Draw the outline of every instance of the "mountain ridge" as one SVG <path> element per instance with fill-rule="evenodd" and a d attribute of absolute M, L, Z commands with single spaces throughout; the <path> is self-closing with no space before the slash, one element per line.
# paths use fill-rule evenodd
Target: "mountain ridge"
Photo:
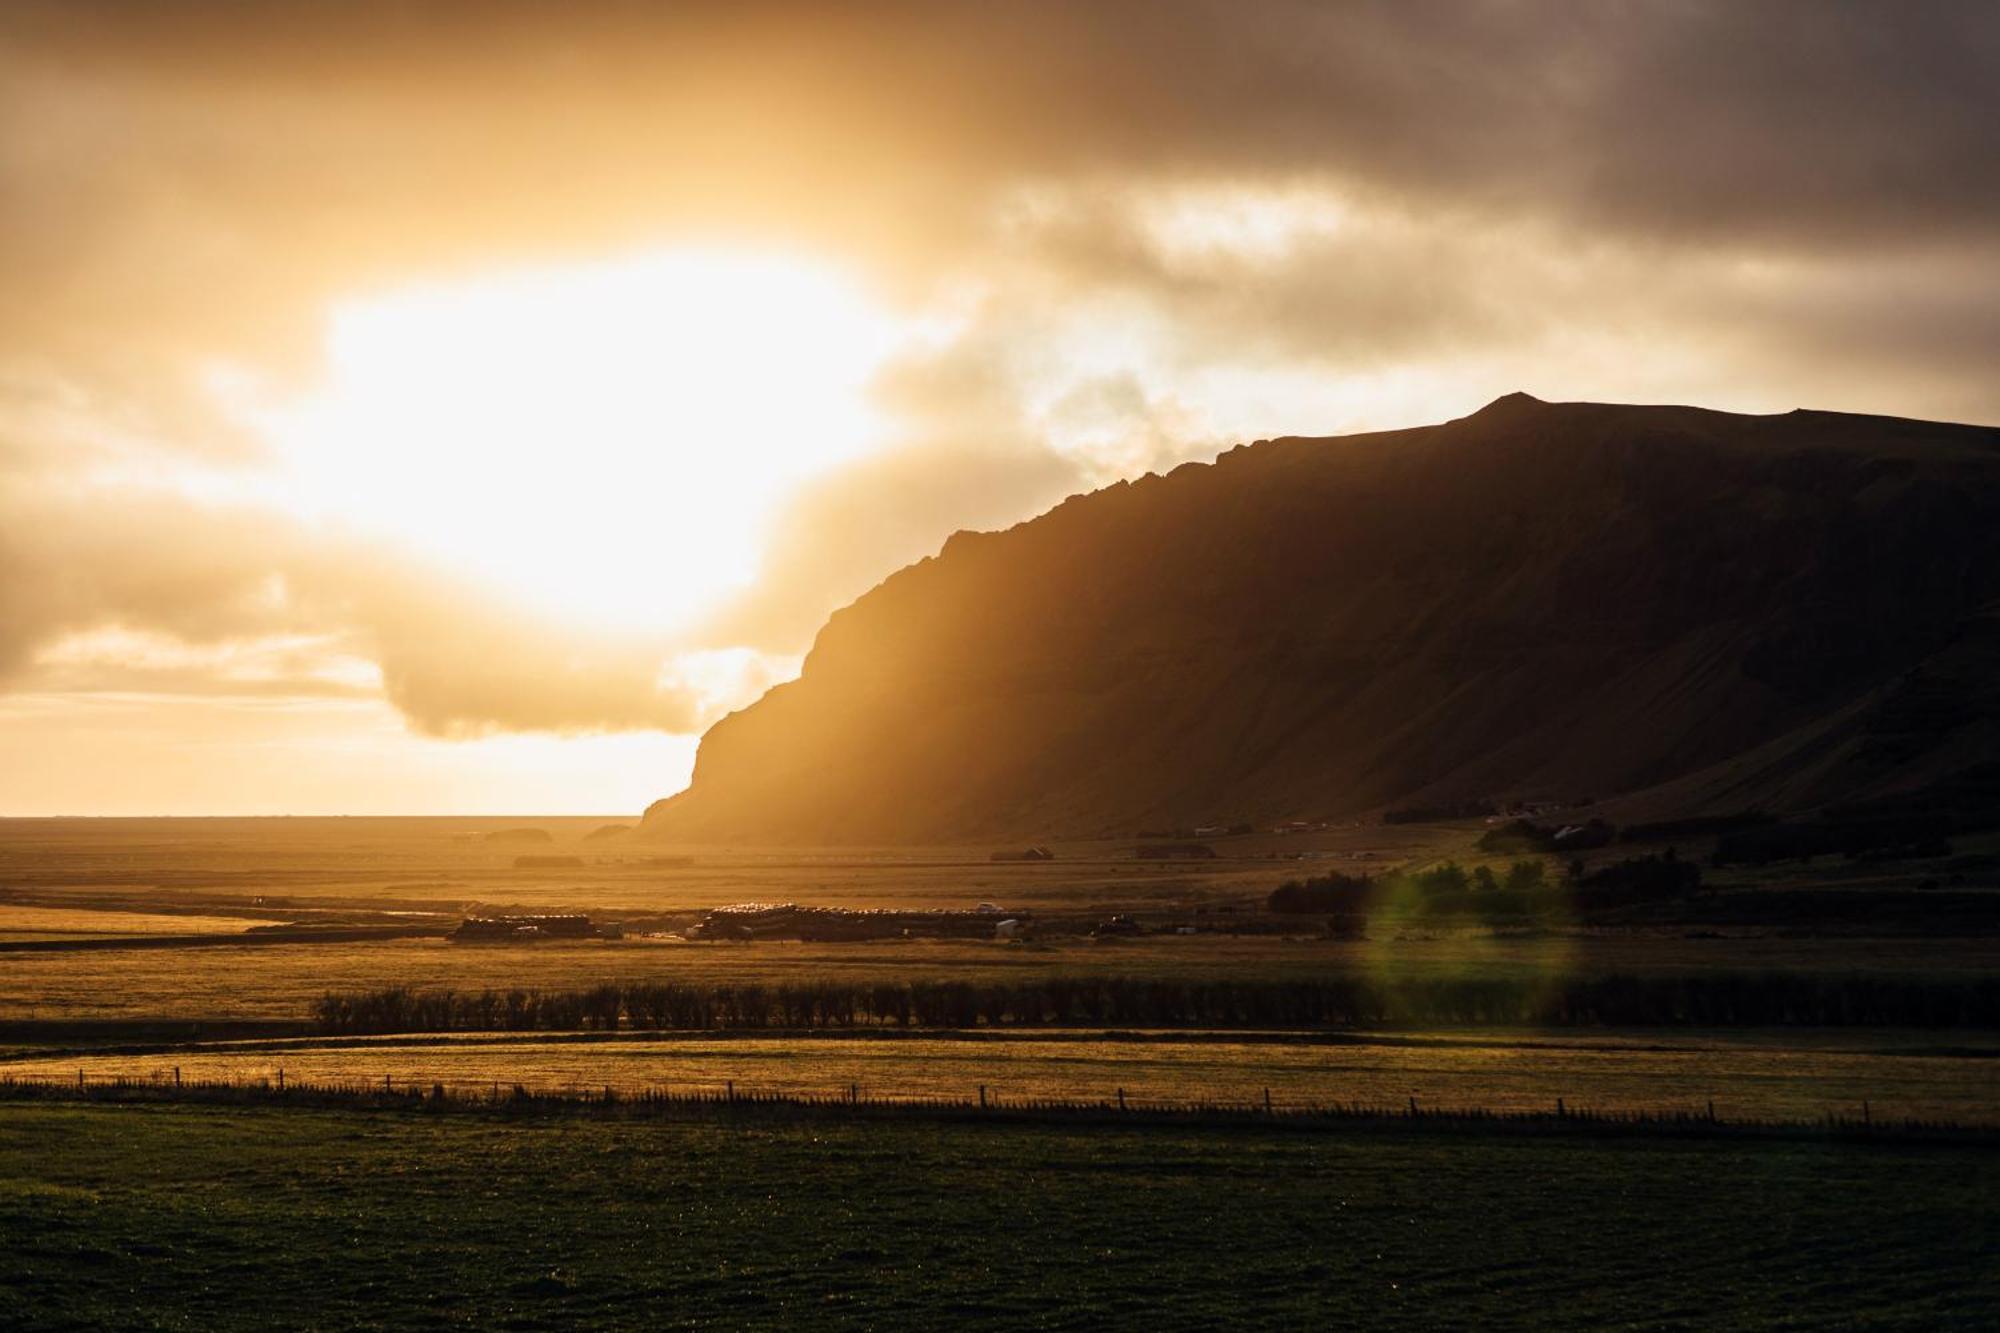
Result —
<path fill-rule="evenodd" d="M 1545 402 L 1513 393 L 1441 425 L 1336 437 L 1283 436 L 1075 497 L 1003 532 L 962 532 L 827 619 L 798 677 L 709 729 L 689 789 L 648 809 L 647 833 L 685 841 L 881 842 L 1126 833 L 1157 824 L 1349 816 L 1395 804 L 1480 797 L 1656 794 L 1673 811 L 1773 799 L 1794 807 L 1905 789 L 1995 754 L 1992 685 L 2000 592 L 2000 429 L 1812 411 L 1749 417 L 1694 407 Z M 1959 698 L 1953 724 L 1897 759 L 1860 760 L 1881 708 L 1915 689 Z"/>

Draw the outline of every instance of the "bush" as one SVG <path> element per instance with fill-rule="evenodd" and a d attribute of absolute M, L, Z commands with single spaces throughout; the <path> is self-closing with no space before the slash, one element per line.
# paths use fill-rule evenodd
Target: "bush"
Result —
<path fill-rule="evenodd" d="M 1625 860 L 1599 868 L 1580 877 L 1577 881 L 1579 906 L 1599 906 L 1665 900 L 1688 896 L 1700 889 L 1701 871 L 1693 862 L 1682 860 L 1672 848 L 1663 853 Z"/>
<path fill-rule="evenodd" d="M 1329 916 L 1333 933 L 1351 938 L 1363 935 L 1368 917 L 1385 911 L 1431 918 L 1468 917 L 1477 920 L 1496 921 L 1554 911 L 1567 904 L 1549 892 L 1540 860 L 1514 862 L 1501 878 L 1485 865 L 1469 872 L 1454 861 L 1412 872 L 1393 872 L 1374 879 L 1337 873 L 1283 883 L 1267 897 L 1267 907 L 1276 914 Z"/>
<path fill-rule="evenodd" d="M 612 999 L 626 1025 L 690 1030 L 783 1028 L 1040 1026 L 1233 1028 L 1359 1026 L 1386 1023 L 1550 1025 L 1844 1025 L 2000 1028 L 2000 978 L 1976 975 L 1946 979 L 1705 972 L 1686 974 L 1614 974 L 1556 980 L 1433 975 L 1419 979 L 1344 974 L 1304 980 L 1205 980 L 1059 976 L 1015 983 L 952 981 L 859 984 L 817 983 L 778 987 L 669 984 L 613 985 L 569 992 L 418 992 L 405 988 L 326 995 L 314 1007 L 319 1029 L 330 1034 L 491 1030 L 499 1026 L 554 1030 L 606 1027 Z"/>
<path fill-rule="evenodd" d="M 1267 907 L 1275 914 L 1328 914 L 1359 911 L 1365 908 L 1372 889 L 1372 882 L 1366 877 L 1355 877 L 1336 872 L 1329 875 L 1285 882 L 1277 887 L 1267 898 Z"/>

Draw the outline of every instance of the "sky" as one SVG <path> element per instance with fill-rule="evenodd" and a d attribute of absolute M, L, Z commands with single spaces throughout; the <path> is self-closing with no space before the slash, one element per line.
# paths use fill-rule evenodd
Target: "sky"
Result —
<path fill-rule="evenodd" d="M 33 3 L 0 4 L 0 814 L 631 813 L 684 785 L 702 729 L 796 672 L 825 616 L 960 529 L 1009 526 L 1074 493 L 1278 434 L 1333 434 L 1444 421 L 1516 389 L 1550 400 L 1680 402 L 1755 413 L 1808 407 L 2000 424 L 2000 8 L 1988 3 L 1554 2 L 645 5 Z"/>

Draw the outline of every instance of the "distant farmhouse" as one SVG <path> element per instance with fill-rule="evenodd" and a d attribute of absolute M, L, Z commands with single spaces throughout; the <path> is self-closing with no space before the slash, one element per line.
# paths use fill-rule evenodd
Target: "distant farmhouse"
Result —
<path fill-rule="evenodd" d="M 557 939 L 614 938 L 620 933 L 616 926 L 599 927 L 588 914 L 518 914 L 518 915 L 467 916 L 450 938 L 461 942 L 524 941 L 546 938 Z"/>

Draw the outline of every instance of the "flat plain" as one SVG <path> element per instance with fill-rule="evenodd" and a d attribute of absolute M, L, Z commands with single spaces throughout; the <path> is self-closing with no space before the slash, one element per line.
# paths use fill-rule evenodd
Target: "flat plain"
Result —
<path fill-rule="evenodd" d="M 1904 976 L 1976 976 L 1993 966 L 1994 947 L 1986 940 L 1774 940 L 1760 937 L 1690 940 L 1667 936 L 1558 935 L 1515 938 L 1421 934 L 1359 941 L 1263 936 L 1152 937 L 1106 944 L 1080 938 L 1031 947 L 990 941 L 890 941 L 844 944 L 761 941 L 751 944 L 692 944 L 677 940 L 547 941 L 529 945 L 462 945 L 439 939 L 389 940 L 369 943 L 220 945 L 181 949 L 80 949 L 0 957 L 0 1019 L 303 1018 L 323 992 L 392 985 L 460 989 L 585 986 L 607 981 L 775 984 L 790 980 L 1012 980 L 1048 975 L 1103 975 L 1205 979 L 1244 977 L 1306 979 L 1348 971 L 1383 977 L 1466 976 L 1532 979 L 1617 972 L 1766 971 Z"/>
<path fill-rule="evenodd" d="M 1321 1326 L 1979 1328 L 2000 1308 L 2000 1157 L 1958 1149 L 1492 1137 L 1329 1137 L 1258 1131 L 898 1123 L 725 1126 L 177 1106 L 79 1107 L 0 1105 L 0 1287 L 9 1293 L 5 1323 L 38 1329 L 338 1327 L 882 1327 L 948 1320 L 963 1327 L 1172 1328 Z"/>
<path fill-rule="evenodd" d="M 1390 919 L 1348 938 L 1264 910 L 1271 889 L 1297 876 L 1477 858 L 1478 825 L 1359 827 L 1226 840 L 1213 860 L 1147 862 L 1125 843 L 1058 845 L 1054 861 L 992 862 L 989 848 L 660 848 L 594 820 L 0 820 L 0 1077 L 88 1085 L 134 1077 L 156 1088 L 137 1103 L 0 1101 L 0 1326 L 232 1329 L 284 1323 L 394 1327 L 881 1326 L 947 1317 L 969 1327 L 1476 1326 L 1973 1328 L 1992 1325 L 2000 1161 L 1983 1137 L 1943 1143 L 1486 1132 L 1295 1131 L 1225 1120 L 1168 1125 L 819 1117 L 795 1124 L 514 1117 L 485 1092 L 656 1089 L 958 1100 L 1272 1104 L 1592 1111 L 1679 1112 L 1805 1123 L 1829 1116 L 2000 1126 L 2000 1034 L 1975 1027 L 1346 1027 L 1279 1031 L 1046 1027 L 526 1031 L 336 1036 L 314 1031 L 314 1004 L 331 991 L 573 992 L 601 986 L 1000 985 L 1080 979 L 1275 986 L 1360 980 L 1381 991 L 1488 980 L 1536 994 L 1590 977 L 1985 987 L 1996 970 L 1995 936 L 1867 926 L 1869 895 L 1909 890 L 1877 867 L 1721 877 L 1699 920 L 1549 920 L 1528 929 L 1449 929 Z M 1037 939 L 692 942 L 683 934 L 707 909 L 740 901 L 913 910 L 993 904 L 1043 925 Z M 174 1101 L 173 1071 L 192 1081 L 445 1088 L 474 1097 L 450 1114 L 309 1104 L 244 1106 Z M 623 927 L 624 938 L 469 945 L 442 938 L 468 912 L 579 911 Z M 1785 893 L 1836 908 L 1825 923 L 1769 924 L 1767 900 Z M 1123 912 L 1147 925 L 1140 937 L 1092 938 L 1090 924 Z"/>
<path fill-rule="evenodd" d="M 0 1073 L 159 1077 L 178 1066 L 193 1077 L 393 1080 L 454 1085 L 747 1087 L 815 1093 L 863 1086 L 872 1095 L 965 1096 L 984 1084 L 998 1097 L 1158 1098 L 1448 1104 L 1513 1109 L 1569 1103 L 1611 1109 L 1720 1108 L 1743 1117 L 1849 1114 L 1864 1100 L 1884 1115 L 2000 1122 L 1995 1034 L 1871 1029 L 1387 1031 L 1326 1033 L 885 1032 L 792 1034 L 635 1032 L 337 1041 L 310 1037 L 313 1004 L 329 991 L 575 989 L 608 983 L 775 987 L 796 983 L 1013 983 L 1063 977 L 1291 983 L 1357 976 L 1384 988 L 1471 977 L 1533 988 L 1580 977 L 1770 974 L 1978 982 L 1995 971 L 1994 937 L 1573 922 L 1512 931 L 1446 930 L 1391 923 L 1350 939 L 1270 917 L 1261 901 L 1284 878 L 1457 858 L 1473 863 L 1478 825 L 1359 826 L 1221 840 L 1217 858 L 1185 862 L 1140 861 L 1126 843 L 1064 844 L 1050 861 L 992 862 L 989 848 L 675 848 L 641 841 L 610 819 L 0 820 L 0 934 L 60 947 L 0 953 Z M 959 910 L 983 902 L 1070 925 L 1033 942 L 969 939 L 693 943 L 679 934 L 706 908 L 744 901 Z M 433 936 L 305 943 L 264 940 L 253 927 L 450 928 L 465 912 L 496 909 L 585 911 L 626 926 L 626 938 L 473 945 Z M 1199 931 L 1096 940 L 1081 927 L 1116 911 Z M 216 1042 L 199 1028 L 261 1024 L 280 1041 Z M 1818 885 L 1868 883 L 1870 877 L 1835 867 Z M 159 1024 L 195 1024 L 184 1039 L 161 1039 Z"/>
<path fill-rule="evenodd" d="M 1333 1105 L 1546 1112 L 1561 1097 L 1572 1110 L 1715 1113 L 1729 1120 L 1805 1120 L 1870 1113 L 1883 1122 L 1908 1119 L 2000 1126 L 1993 1086 L 2000 1073 L 2000 1041 L 1942 1045 L 1936 1034 L 1658 1033 L 1573 1036 L 1480 1033 L 1378 1036 L 1166 1031 L 1097 1034 L 1067 1031 L 697 1037 L 650 1033 L 253 1041 L 189 1044 L 153 1053 L 39 1053 L 0 1062 L 0 1077 L 68 1082 L 71 1078 L 222 1081 L 444 1087 L 458 1094 L 510 1089 L 720 1092 L 732 1086 L 747 1092 L 971 1101 L 984 1093 L 997 1104 L 1040 1100 L 1154 1103 L 1197 1101 L 1296 1108 Z"/>
<path fill-rule="evenodd" d="M 229 933 L 269 925 L 450 928 L 469 910 L 588 911 L 626 924 L 627 939 L 467 946 L 427 937 L 337 944 L 249 943 L 181 951 L 84 949 L 7 955 L 0 969 L 0 1019 L 299 1017 L 324 990 L 396 985 L 461 989 L 582 986 L 608 980 L 770 984 L 806 976 L 857 979 L 1000 979 L 1044 974 L 1299 979 L 1358 969 L 1373 975 L 1550 977 L 1618 973 L 1774 970 L 1823 975 L 1978 976 L 1996 965 L 1995 936 L 1638 923 L 1612 930 L 1577 922 L 1506 932 L 1386 928 L 1358 940 L 1331 939 L 1308 923 L 1290 927 L 1260 915 L 1263 898 L 1286 878 L 1456 858 L 1474 864 L 1476 828 L 1425 825 L 1340 827 L 1304 836 L 1225 839 L 1214 861 L 1138 861 L 1129 842 L 1057 845 L 1053 862 L 990 862 L 988 848 L 677 848 L 636 841 L 611 818 L 358 819 L 0 820 L 0 932 L 55 931 L 80 943 L 138 927 L 172 933 Z M 740 902 L 797 902 L 851 908 L 963 908 L 990 901 L 1009 910 L 1084 924 L 1118 912 L 1201 925 L 1201 935 L 1094 941 L 1080 931 L 1028 946 L 973 940 L 899 940 L 841 944 L 759 941 L 753 945 L 690 945 L 676 936 L 706 908 Z M 1881 877 L 1835 871 L 1831 882 L 1859 894 Z M 517 867 L 522 858 L 571 857 L 576 865 Z"/>

